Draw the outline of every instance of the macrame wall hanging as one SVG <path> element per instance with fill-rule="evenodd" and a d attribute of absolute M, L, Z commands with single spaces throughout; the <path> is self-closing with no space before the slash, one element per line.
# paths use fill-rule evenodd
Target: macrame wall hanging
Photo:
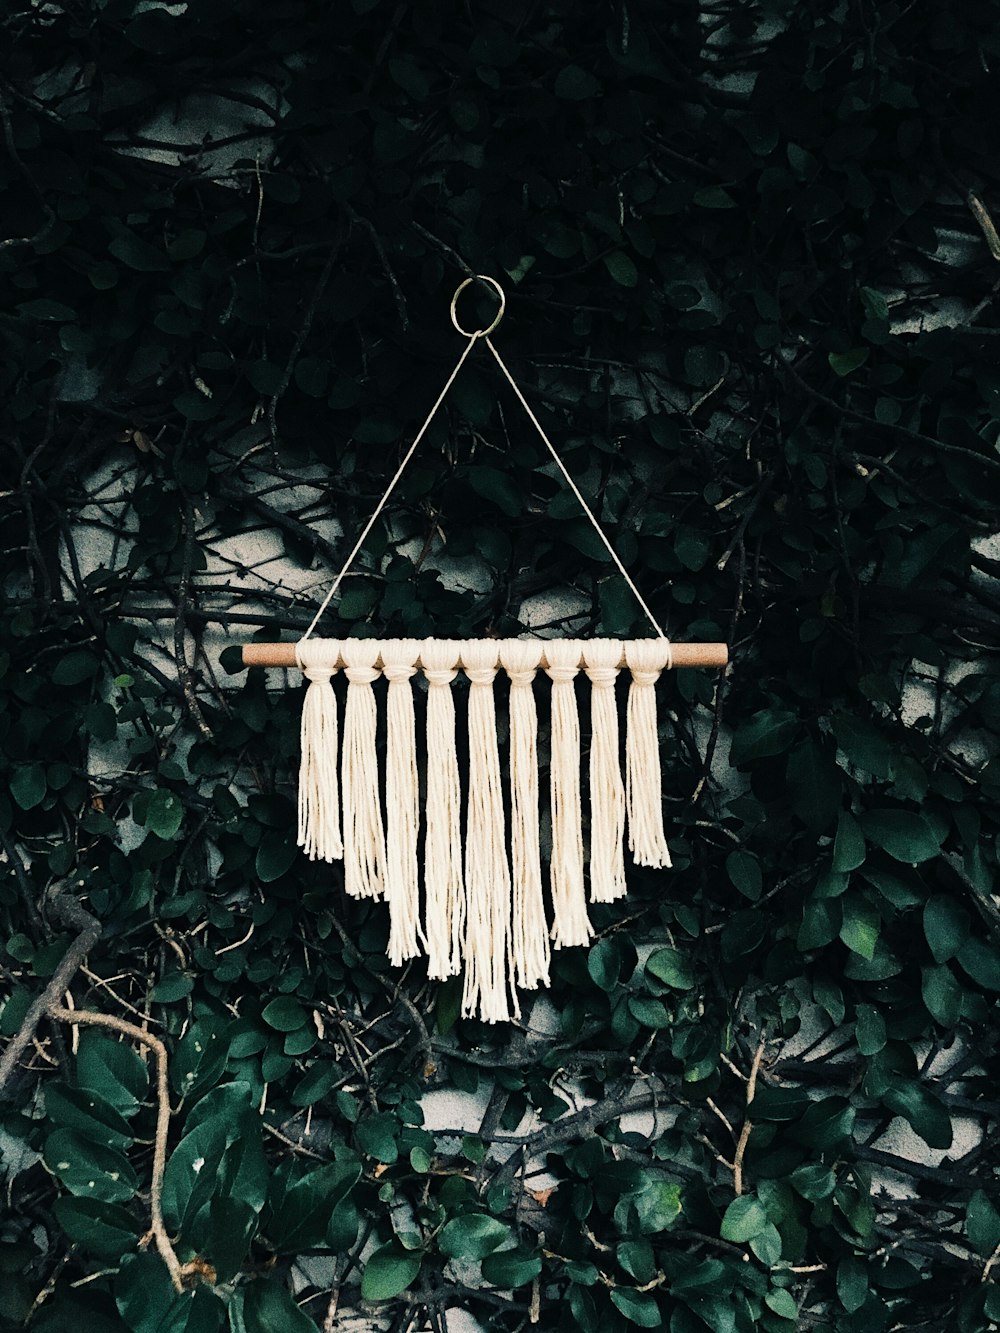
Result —
<path fill-rule="evenodd" d="M 625 845 L 640 866 L 667 867 L 671 864 L 662 819 L 661 778 L 655 685 L 663 670 L 687 666 L 722 667 L 728 659 L 725 643 L 672 644 L 653 615 L 490 339 L 505 310 L 504 292 L 492 278 L 480 277 L 498 293 L 500 306 L 491 325 L 468 333 L 457 320 L 458 296 L 474 279 L 463 281 L 452 300 L 451 319 L 468 344 L 299 643 L 243 645 L 247 666 L 299 667 L 309 682 L 302 711 L 297 840 L 310 859 L 343 862 L 345 890 L 352 897 L 385 900 L 389 914 L 389 960 L 397 966 L 425 952 L 431 979 L 464 974 L 462 1012 L 493 1023 L 520 1015 L 517 991 L 548 984 L 551 949 L 587 945 L 592 936 L 587 900 L 595 903 L 611 903 L 625 894 Z M 480 340 L 486 345 L 656 634 L 646 639 L 337 640 L 312 637 L 468 356 Z M 539 679 L 550 682 L 548 814 L 551 828 L 547 875 L 543 875 L 537 715 L 534 687 Z M 470 682 L 463 723 L 468 759 L 464 780 L 459 763 L 459 725 L 451 686 L 461 672 Z M 581 728 L 575 683 L 580 671 L 589 683 L 587 782 L 583 782 Z M 494 693 L 498 677 L 509 681 L 506 754 L 501 753 Z M 426 681 L 425 737 L 418 747 L 412 681 L 418 671 Z M 622 669 L 628 676 L 623 765 L 616 685 Z M 331 677 L 341 671 L 348 681 L 342 722 Z M 379 710 L 384 716 L 384 749 L 379 749 Z M 547 877 L 552 928 L 544 901 Z"/>

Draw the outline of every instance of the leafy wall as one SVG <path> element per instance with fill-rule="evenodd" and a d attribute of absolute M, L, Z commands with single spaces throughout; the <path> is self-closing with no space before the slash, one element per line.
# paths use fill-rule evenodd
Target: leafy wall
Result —
<path fill-rule="evenodd" d="M 509 0 L 136 6 L 123 0 L 7 6 L 0 82 L 4 593 L 0 697 L 4 1216 L 0 1228 L 0 1328 L 55 1333 L 292 1333 L 339 1328 L 459 1329 L 462 1309 L 503 1329 L 736 1331 L 987 1329 L 998 1319 L 996 1186 L 997 832 L 998 633 L 996 292 L 995 5 Z M 495 274 L 510 292 L 500 346 L 636 579 L 677 637 L 730 640 L 730 673 L 681 673 L 666 686 L 665 801 L 676 868 L 633 873 L 627 903 L 595 909 L 596 947 L 557 954 L 553 989 L 522 1024 L 493 1029 L 459 1018 L 457 988 L 387 967 L 383 909 L 345 900 L 336 871 L 304 862 L 291 844 L 299 691 L 218 651 L 245 636 L 295 637 L 458 354 L 447 302 L 469 270 Z M 326 632 L 470 636 L 514 633 L 527 615 L 551 631 L 642 633 L 642 622 L 485 358 L 467 369 Z M 443 1093 L 466 1123 L 431 1120 Z"/>

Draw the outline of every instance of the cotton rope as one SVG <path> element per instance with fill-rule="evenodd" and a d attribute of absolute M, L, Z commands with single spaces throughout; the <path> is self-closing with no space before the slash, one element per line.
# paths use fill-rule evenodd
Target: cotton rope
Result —
<path fill-rule="evenodd" d="M 465 912 L 461 825 L 461 792 L 456 740 L 456 717 L 451 685 L 457 674 L 458 657 L 456 644 L 445 640 L 426 639 L 421 645 L 420 654 L 423 673 L 428 683 L 426 714 L 426 786 L 424 863 L 425 923 L 429 978 L 441 980 L 461 973 Z"/>
<path fill-rule="evenodd" d="M 418 640 L 398 639 L 381 642 L 382 674 L 388 683 L 386 713 L 386 825 L 385 896 L 389 905 L 390 929 L 387 955 L 396 967 L 419 954 L 419 883 L 417 853 L 419 825 L 419 800 L 416 732 L 411 678 L 415 674 L 420 645 Z"/>
<path fill-rule="evenodd" d="M 465 1016 L 477 1013 L 487 1023 L 506 1021 L 520 1012 L 510 973 L 511 879 L 506 847 L 505 818 L 493 687 L 498 665 L 498 647 L 494 640 L 466 640 L 460 646 L 461 661 L 470 683 L 468 710 L 469 771 L 465 861 L 466 922 L 464 946 L 465 977 L 462 1011 Z"/>
<path fill-rule="evenodd" d="M 341 649 L 348 686 L 345 712 L 341 775 L 343 824 L 345 890 L 351 897 L 380 899 L 383 895 L 385 864 L 385 844 L 380 793 L 376 743 L 377 721 L 376 700 L 371 686 L 380 674 L 375 666 L 380 654 L 380 644 L 374 640 L 349 639 L 344 641 Z"/>
<path fill-rule="evenodd" d="M 615 688 L 623 647 L 620 640 L 596 639 L 583 644 L 584 669 L 591 684 L 591 739 L 589 761 L 590 823 L 590 897 L 593 902 L 609 903 L 625 896 L 624 841 L 626 801 L 621 772 L 619 725 Z"/>
<path fill-rule="evenodd" d="M 532 686 L 540 662 L 544 643 L 536 640 L 505 640 L 500 644 L 500 662 L 510 681 L 508 712 L 509 734 L 509 771 L 511 814 L 511 862 L 513 894 L 512 956 L 517 985 L 527 990 L 549 984 L 550 949 L 544 903 L 539 834 L 539 787 L 537 741 L 537 712 Z"/>
<path fill-rule="evenodd" d="M 339 655 L 339 641 L 327 639 L 316 639 L 297 645 L 297 662 L 309 682 L 302 710 L 300 730 L 301 753 L 298 788 L 298 821 L 297 842 L 310 859 L 329 862 L 343 858 L 343 846 L 341 834 L 338 771 L 339 753 L 337 703 L 331 682 Z"/>
<path fill-rule="evenodd" d="M 565 640 L 546 640 L 546 673 L 552 681 L 550 735 L 550 805 L 552 825 L 552 847 L 550 863 L 550 883 L 554 920 L 552 930 L 553 945 L 556 949 L 587 944 L 593 932 L 587 914 L 585 894 L 580 775 L 580 729 L 574 682 L 579 670 L 580 644 Z"/>
<path fill-rule="evenodd" d="M 632 676 L 627 706 L 626 777 L 626 799 L 629 829 L 629 848 L 637 865 L 652 867 L 670 867 L 671 861 L 663 828 L 661 791 L 662 787 L 655 689 L 655 684 L 662 671 L 670 666 L 670 646 L 665 641 L 641 640 L 625 643 L 625 657 Z"/>

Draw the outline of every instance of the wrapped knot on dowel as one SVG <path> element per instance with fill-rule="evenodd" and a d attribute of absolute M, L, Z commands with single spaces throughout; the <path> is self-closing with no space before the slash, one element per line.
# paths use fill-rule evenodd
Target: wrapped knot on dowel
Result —
<path fill-rule="evenodd" d="M 519 1016 L 518 989 L 532 990 L 549 981 L 550 949 L 585 946 L 594 935 L 587 904 L 612 903 L 626 893 L 625 843 L 636 864 L 659 869 L 671 865 L 663 824 L 656 682 L 673 661 L 667 640 L 309 640 L 290 647 L 308 682 L 302 717 L 298 841 L 307 857 L 328 862 L 343 859 L 345 890 L 351 897 L 385 899 L 389 915 L 389 959 L 396 966 L 425 953 L 432 980 L 464 973 L 462 1012 L 494 1023 Z M 548 689 L 547 785 L 543 796 L 536 690 Z M 337 674 L 347 680 L 342 730 L 338 727 Z M 620 723 L 621 675 L 628 680 L 624 735 Z M 542 833 L 547 822 L 552 833 L 546 858 Z M 577 706 L 585 692 L 590 706 Z"/>

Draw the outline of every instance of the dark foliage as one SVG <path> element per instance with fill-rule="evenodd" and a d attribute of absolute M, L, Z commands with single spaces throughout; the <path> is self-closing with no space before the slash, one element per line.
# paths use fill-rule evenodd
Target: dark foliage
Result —
<path fill-rule="evenodd" d="M 0 1127 L 7 1203 L 0 1236 L 0 1328 L 55 1333 L 286 1333 L 340 1327 L 445 1328 L 448 1307 L 463 1306 L 502 1329 L 837 1330 L 985 1330 L 998 1321 L 995 1082 L 1000 953 L 995 885 L 1000 771 L 998 431 L 995 71 L 1000 54 L 995 4 L 685 0 L 272 3 L 248 0 L 143 8 L 125 0 L 6 6 L 2 24 L 0 222 L 3 562 L 0 699 L 3 1034 L 13 1040 L 80 929 L 60 899 L 80 898 L 90 951 L 68 982 L 74 1007 L 148 1029 L 168 1051 L 171 1110 L 163 1210 L 189 1288 L 179 1295 L 147 1237 L 157 1099 L 141 1040 L 44 1018 L 7 1083 Z M 447 302 L 468 271 L 493 273 L 509 290 L 499 344 L 655 608 L 679 638 L 728 638 L 735 664 L 725 679 L 690 671 L 671 681 L 666 799 L 676 869 L 633 874 L 627 903 L 594 910 L 595 948 L 558 954 L 550 1009 L 502 1031 L 459 1020 L 457 988 L 387 967 L 383 909 L 346 901 L 334 873 L 295 854 L 292 799 L 299 691 L 239 667 L 228 641 L 300 631 L 459 352 Z M 329 633 L 513 634 L 532 599 L 569 586 L 580 596 L 575 632 L 643 633 L 641 621 L 487 359 L 474 358 L 327 627 Z M 427 1094 L 447 1090 L 481 1114 L 478 1133 L 426 1129 Z"/>

